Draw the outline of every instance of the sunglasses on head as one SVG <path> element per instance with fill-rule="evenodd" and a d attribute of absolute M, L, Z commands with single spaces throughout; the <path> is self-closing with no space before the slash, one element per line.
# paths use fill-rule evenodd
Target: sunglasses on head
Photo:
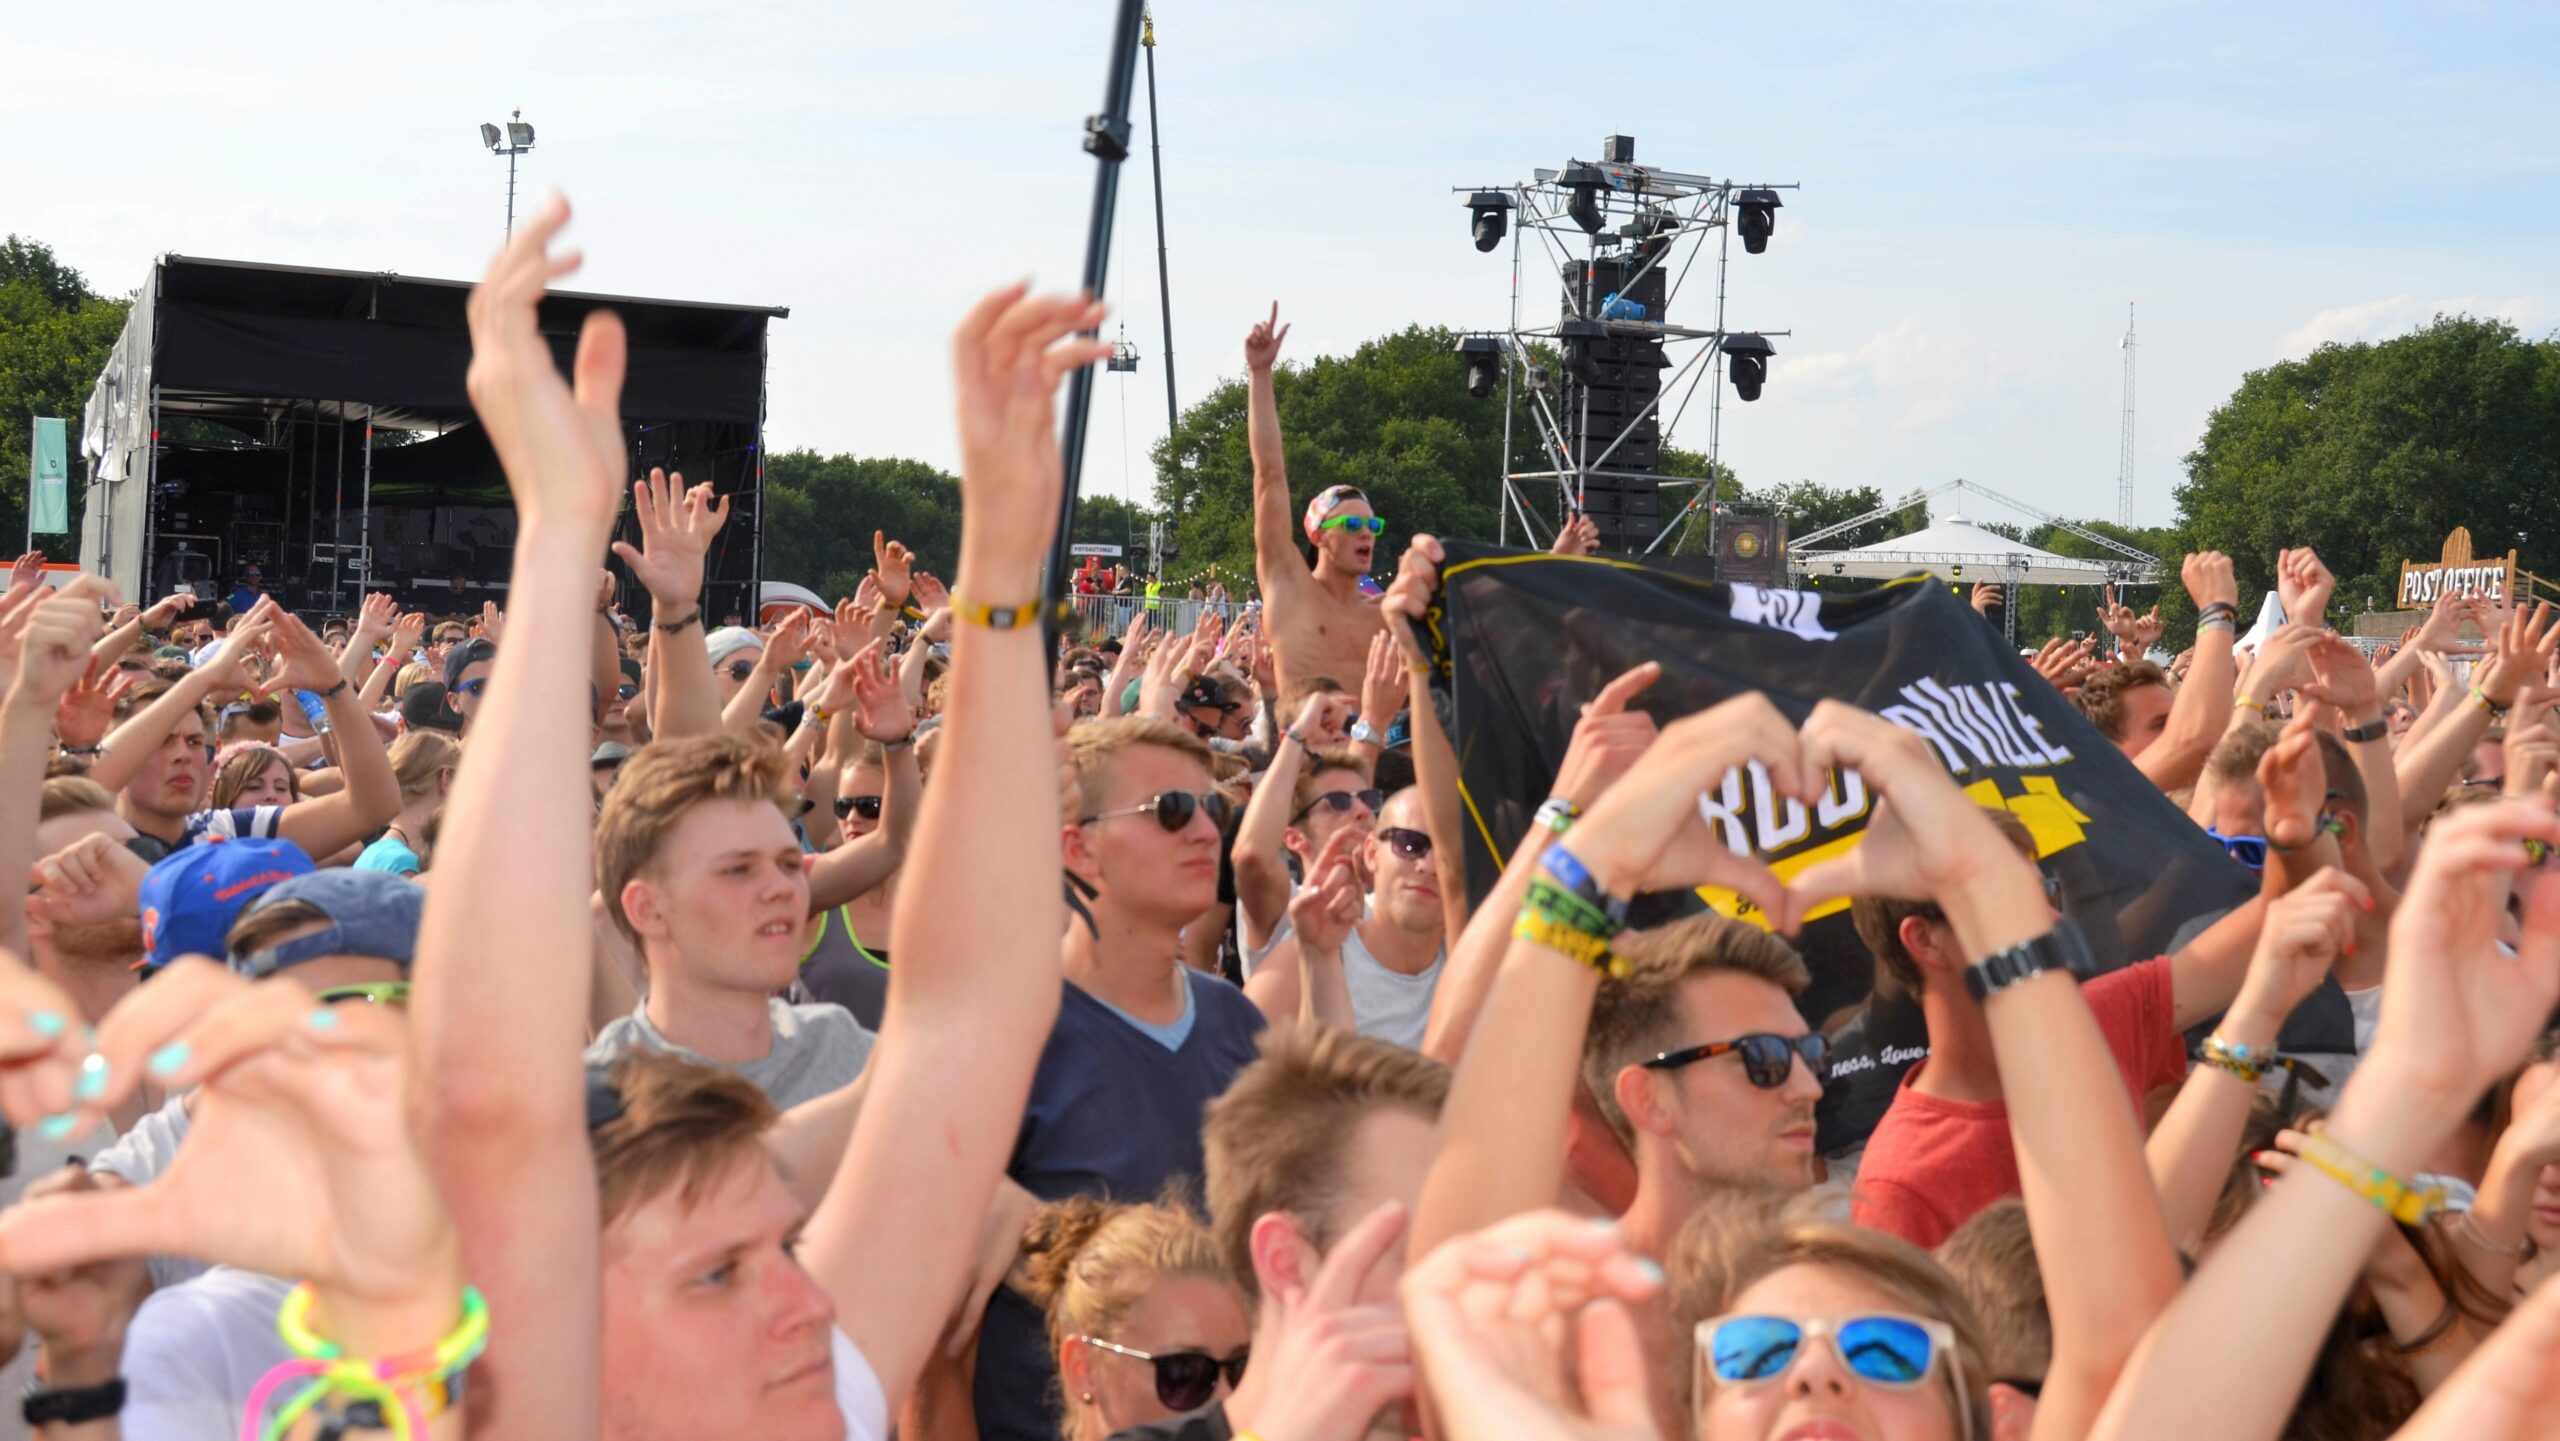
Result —
<path fill-rule="evenodd" d="M 1385 797 L 1381 789 L 1368 788 L 1359 790 L 1324 792 L 1315 796 L 1289 819 L 1293 826 L 1321 807 L 1337 813 L 1347 813 L 1357 805 L 1366 807 L 1374 815 L 1383 805 Z"/>
<path fill-rule="evenodd" d="M 857 814 L 867 820 L 878 820 L 882 812 L 883 796 L 875 795 L 839 796 L 834 800 L 834 811 L 839 820 L 847 819 Z"/>
<path fill-rule="evenodd" d="M 1397 855 L 1407 860 L 1420 860 L 1430 856 L 1433 846 L 1432 838 L 1427 832 L 1403 827 L 1385 827 L 1376 832 L 1376 838 L 1388 844 Z"/>
<path fill-rule="evenodd" d="M 727 674 L 733 681 L 743 683 L 751 676 L 755 668 L 755 662 L 740 660 L 730 663 L 726 668 Z"/>
<path fill-rule="evenodd" d="M 2267 841 L 2262 837 L 2226 835 L 2215 828 L 2207 827 L 2205 834 L 2222 846 L 2233 859 L 2252 871 L 2263 871 L 2267 852 Z"/>
<path fill-rule="evenodd" d="M 1381 534 L 1387 522 L 1381 516 L 1332 516 L 1319 523 L 1318 531 L 1341 530 L 1351 533 Z"/>
<path fill-rule="evenodd" d="M 462 681 L 454 687 L 454 694 L 470 696 L 480 696 L 486 692 L 489 682 L 487 676 Z"/>
<path fill-rule="evenodd" d="M 1223 1361 L 1198 1350 L 1152 1354 L 1086 1336 L 1077 1337 L 1090 1347 L 1128 1358 L 1149 1362 L 1154 1370 L 1156 1393 L 1161 1403 L 1179 1413 L 1200 1409 L 1213 1398 L 1221 1374 L 1231 1390 L 1241 1383 L 1250 1352 L 1240 1351 Z"/>
<path fill-rule="evenodd" d="M 1194 815 L 1204 810 L 1218 830 L 1226 830 L 1233 816 L 1233 804 L 1224 794 L 1214 791 L 1204 792 L 1166 791 L 1138 804 L 1085 817 L 1079 824 L 1091 824 L 1107 819 L 1143 813 L 1151 813 L 1161 828 L 1170 833 L 1178 833 L 1186 827 Z"/>
<path fill-rule="evenodd" d="M 1641 1063 L 1647 1069 L 1670 1071 L 1728 1053 L 1740 1054 L 1749 1082 L 1757 1088 L 1776 1089 L 1788 1083 L 1795 1058 L 1801 1057 L 1810 1073 L 1822 1081 L 1831 1045 L 1829 1038 L 1820 1032 L 1812 1032 L 1791 1038 L 1771 1033 L 1752 1033 L 1728 1040 L 1665 1052 Z"/>
<path fill-rule="evenodd" d="M 1783 1378 L 1811 1338 L 1828 1338 L 1843 1364 L 1864 1382 L 1902 1390 L 1924 1384 L 1942 1357 L 1949 1366 L 1959 1413 L 1957 1435 L 1971 1435 L 1969 1403 L 1952 1329 L 1942 1322 L 1886 1313 L 1834 1317 L 1795 1318 L 1765 1315 L 1729 1315 L 1700 1322 L 1693 1336 L 1699 1365 L 1723 1385 L 1755 1385 Z"/>

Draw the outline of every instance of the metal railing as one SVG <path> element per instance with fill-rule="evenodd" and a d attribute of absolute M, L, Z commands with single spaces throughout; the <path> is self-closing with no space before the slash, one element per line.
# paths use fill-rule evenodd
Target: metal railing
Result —
<path fill-rule="evenodd" d="M 1223 621 L 1231 623 L 1247 602 L 1233 600 L 1214 602 L 1162 597 L 1151 606 L 1144 596 L 1094 595 L 1072 595 L 1067 598 L 1076 620 L 1072 628 L 1078 640 L 1094 640 L 1125 634 L 1133 618 L 1146 613 L 1160 626 L 1184 631 L 1197 624 L 1203 608 L 1217 611 Z"/>

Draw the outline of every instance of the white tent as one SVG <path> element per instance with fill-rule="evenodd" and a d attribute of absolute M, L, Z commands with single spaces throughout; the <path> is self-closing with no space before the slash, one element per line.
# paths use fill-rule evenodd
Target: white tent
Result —
<path fill-rule="evenodd" d="M 1888 579 L 1927 570 L 1946 580 L 2065 586 L 2093 586 L 2137 578 L 2127 573 L 2148 568 L 2061 556 L 1989 530 L 1955 513 L 1916 532 L 1866 546 L 1840 550 L 1792 551 L 1789 558 L 1793 571 L 1806 576 L 1835 575 L 1871 579 Z"/>

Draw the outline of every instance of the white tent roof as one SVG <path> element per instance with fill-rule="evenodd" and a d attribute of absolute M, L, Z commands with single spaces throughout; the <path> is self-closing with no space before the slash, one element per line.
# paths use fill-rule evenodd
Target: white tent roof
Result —
<path fill-rule="evenodd" d="M 1790 554 L 1790 566 L 1800 574 L 1829 574 L 1872 579 L 1890 579 L 1924 569 L 1948 580 L 1997 581 L 2036 585 L 2096 586 L 2121 578 L 2129 565 L 2066 557 L 2002 536 L 1956 514 L 1936 521 L 1921 530 L 1867 546 L 1841 550 L 1795 551 Z"/>

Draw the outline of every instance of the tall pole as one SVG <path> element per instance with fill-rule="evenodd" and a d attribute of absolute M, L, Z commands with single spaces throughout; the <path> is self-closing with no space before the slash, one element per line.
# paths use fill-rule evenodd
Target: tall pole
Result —
<path fill-rule="evenodd" d="M 2119 524 L 2128 527 L 2133 525 L 2136 362 L 2136 344 L 2133 302 L 2128 301 L 2128 327 L 2122 340 L 2122 414 L 2121 418 L 2118 498 Z"/>
<path fill-rule="evenodd" d="M 1150 132 L 1155 216 L 1158 244 L 1160 304 L 1164 334 L 1162 365 L 1165 376 L 1168 417 L 1168 446 L 1178 424 L 1179 416 L 1175 377 L 1173 339 L 1170 316 L 1169 280 L 1161 167 L 1160 117 L 1153 56 L 1155 41 L 1151 12 L 1142 12 L 1142 47 L 1144 51 L 1150 109 Z M 1177 486 L 1173 496 L 1172 514 L 1176 524 L 1180 522 L 1183 498 Z"/>
<path fill-rule="evenodd" d="M 513 213 L 516 185 L 517 150 L 511 144 L 507 154 L 509 163 L 506 216 L 506 237 L 511 242 Z"/>
<path fill-rule="evenodd" d="M 1119 0 L 1103 109 L 1087 119 L 1083 148 L 1098 161 L 1082 279 L 1083 293 L 1098 299 L 1104 296 L 1116 203 L 1120 162 L 1126 158 L 1129 133 L 1128 115 L 1137 63 L 1143 12 L 1140 0 Z M 1088 430 L 1095 366 L 1078 367 L 1070 378 L 1061 441 L 1063 483 L 1044 587 L 1047 635 L 1053 645 L 1064 608 L 1064 597 L 1072 562 L 1070 548 Z"/>

